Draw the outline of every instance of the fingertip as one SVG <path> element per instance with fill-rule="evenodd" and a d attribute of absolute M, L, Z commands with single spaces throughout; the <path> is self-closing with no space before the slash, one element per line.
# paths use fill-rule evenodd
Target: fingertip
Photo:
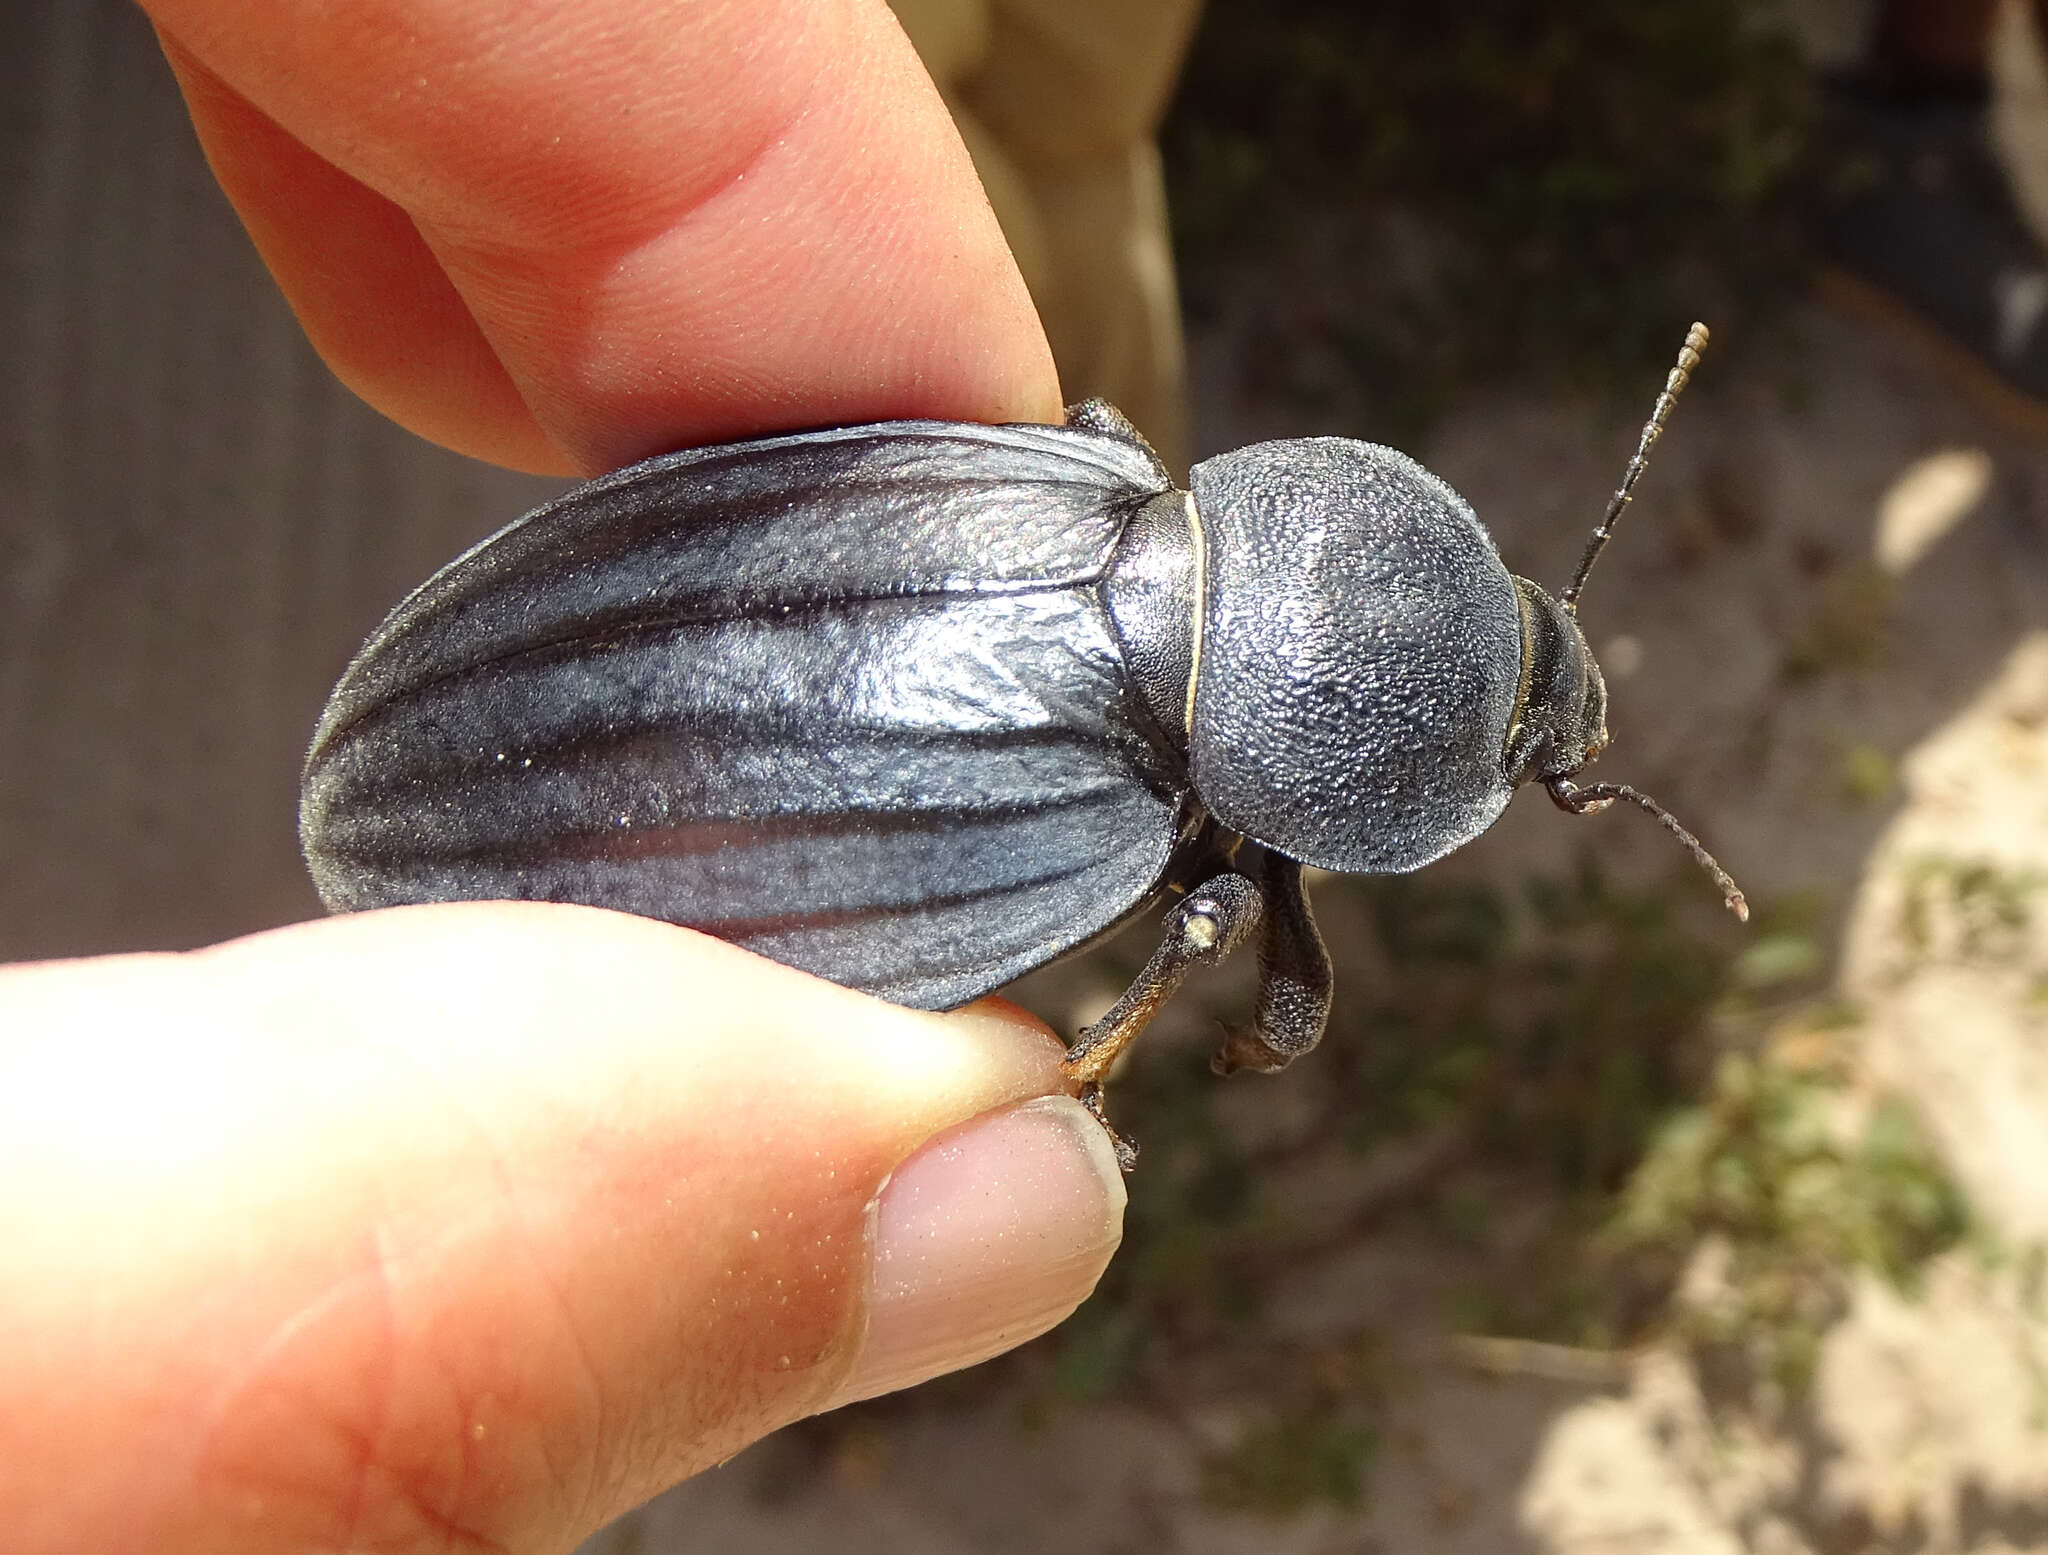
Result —
<path fill-rule="evenodd" d="M 1013 1061 L 1021 1077 L 1031 1076 L 1030 1094 L 1076 1093 L 1079 1087 L 1058 1068 L 1068 1045 L 1041 1017 L 1003 996 L 990 994 L 939 1017 L 982 1042 L 1014 1049 Z"/>
<path fill-rule="evenodd" d="M 1071 1097 L 1046 1095 L 962 1124 L 924 1147 L 894 1171 L 875 1206 L 866 1331 L 854 1365 L 832 1406 L 900 1389 L 986 1360 L 1056 1327 L 1091 1293 L 1121 1240 L 1126 1190 L 1113 1148 L 1102 1126 Z"/>
<path fill-rule="evenodd" d="M 571 475 L 575 467 L 545 435 L 469 310 L 405 211 L 306 147 L 207 68 L 173 36 L 159 29 L 159 41 L 183 94 L 208 164 L 315 350 L 343 383 L 373 408 L 426 439 L 470 456 L 537 474 Z"/>
<path fill-rule="evenodd" d="M 1054 1322 L 1085 1294 L 1113 1246 L 1121 1193 L 1094 1125 L 1063 1095 L 1057 1040 L 1004 1000 L 944 1015 L 897 1008 L 671 926 L 581 907 L 476 903 L 386 910 L 305 924 L 188 956 L 63 963 L 0 981 L 1 1031 L 18 1017 L 47 1059 L 16 1111 L 49 1114 L 12 1144 L 22 1172 L 43 1183 L 45 1237 L 10 1247 L 52 1295 L 45 1339 L 8 1374 L 53 1420 L 44 1457 L 102 1488 L 131 1460 L 159 1466 L 123 1503 L 123 1528 L 151 1526 L 198 1492 L 224 1527 L 259 1493 L 275 1525 L 319 1535 L 365 1483 L 379 1486 L 378 1516 L 469 1526 L 514 1545 L 603 1521 L 780 1426 L 846 1397 L 849 1375 L 871 1392 L 979 1359 Z M 106 1296 L 100 1328 L 78 1329 L 67 1317 L 96 1292 Z"/>
<path fill-rule="evenodd" d="M 238 112 L 196 116 L 238 207 L 329 357 L 368 400 L 425 434 L 471 453 L 593 473 L 662 451 L 780 430 L 921 416 L 980 421 L 1058 419 L 1058 382 L 1042 326 L 949 116 L 888 9 L 875 0 L 691 6 L 620 0 L 565 10 L 489 0 L 426 7 L 388 0 L 341 7 L 232 0 L 148 0 L 185 73 L 218 78 Z"/>

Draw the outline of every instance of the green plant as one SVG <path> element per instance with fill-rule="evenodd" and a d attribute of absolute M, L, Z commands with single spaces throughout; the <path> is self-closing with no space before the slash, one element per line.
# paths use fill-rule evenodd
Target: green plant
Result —
<path fill-rule="evenodd" d="M 1281 1417 L 1244 1431 L 1229 1449 L 1208 1455 L 1203 1462 L 1202 1495 L 1211 1505 L 1275 1517 L 1292 1515 L 1319 1501 L 1350 1510 L 1362 1501 L 1366 1476 L 1379 1445 L 1379 1434 L 1370 1424 L 1351 1417 L 1333 1403 L 1322 1401 L 1299 1413 Z"/>
<path fill-rule="evenodd" d="M 1810 176 L 1816 98 L 1804 69 L 1757 0 L 1583 0 L 1567 7 L 1478 0 L 1451 9 L 1421 0 L 1281 0 L 1254 6 L 1222 0 L 1207 11 L 1164 134 L 1171 199 L 1191 303 L 1204 303 L 1211 274 L 1255 244 L 1270 256 L 1275 233 L 1305 228 L 1349 262 L 1337 265 L 1334 298 L 1291 297 L 1277 310 L 1293 337 L 1279 353 L 1319 353 L 1360 380 L 1369 396 L 1422 416 L 1509 355 L 1569 380 L 1607 385 L 1662 370 L 1682 323 L 1704 308 L 1723 319 L 1788 293 L 1805 266 L 1799 192 Z"/>
<path fill-rule="evenodd" d="M 2034 901 L 2048 881 L 2039 870 L 2007 868 L 1985 860 L 1925 853 L 1908 861 L 1904 869 L 1900 929 L 1909 948 L 1917 957 L 2009 962 L 2025 958 L 2026 936 L 2034 921 Z"/>
<path fill-rule="evenodd" d="M 1222 1406 L 1252 1421 L 1227 1446 L 1199 1448 L 1204 1496 L 1217 1505 L 1276 1516 L 1319 1502 L 1354 1507 L 1368 1494 L 1383 1392 L 1369 1327 L 1320 1350 L 1289 1342 L 1261 1322 L 1285 1283 L 1398 1224 L 1437 1240 L 1471 1278 L 1447 1293 L 1454 1329 L 1571 1350 L 1587 1366 L 1605 1350 L 1670 1332 L 1796 1390 L 1858 1272 L 1869 1268 L 1904 1288 L 1968 1227 L 1965 1205 L 1902 1108 L 1858 1102 L 1841 1036 L 1857 1019 L 1848 1007 L 1787 995 L 1816 981 L 1816 902 L 1760 903 L 1753 939 L 1727 922 L 1687 868 L 1650 887 L 1621 887 L 1590 863 L 1517 895 L 1432 875 L 1319 883 L 1324 922 L 1349 950 L 1334 1027 L 1322 1048 L 1277 1085 L 1300 1084 L 1298 1128 L 1280 1133 L 1231 1127 L 1221 1086 L 1186 1041 L 1143 1046 L 1113 1087 L 1118 1118 L 1142 1144 L 1121 1253 L 1077 1316 L 1006 1366 L 979 1369 L 922 1399 L 977 1399 L 1009 1379 L 1021 1425 L 1055 1430 L 1060 1411 L 1116 1400 L 1184 1430 Z M 1304 1173 L 1326 1180 L 1348 1161 L 1371 1188 L 1339 1215 L 1296 1213 L 1295 1190 Z M 1245 1018 L 1245 986 L 1198 981 L 1169 1012 L 1182 1027 Z M 1723 1250 L 1714 1299 L 1679 1287 L 1705 1245 Z M 1107 953 L 1130 961 L 1143 933 Z"/>
<path fill-rule="evenodd" d="M 1602 1235 L 1608 1257 L 1660 1270 L 1668 1282 L 1706 1246 L 1720 1254 L 1711 1289 L 1672 1314 L 1679 1333 L 1698 1344 L 1738 1353 L 1748 1367 L 1794 1395 L 1806 1385 L 1824 1329 L 1843 1311 L 1855 1272 L 1867 1269 L 1910 1292 L 1926 1261 L 1960 1242 L 1971 1227 L 1966 1203 L 1927 1144 L 1910 1113 L 1896 1101 L 1879 1102 L 1855 1125 L 1844 1119 L 1839 1081 L 1731 1052 L 1718 1061 L 1706 1097 L 1669 1118 L 1623 1190 Z"/>
<path fill-rule="evenodd" d="M 1847 744 L 1841 749 L 1837 777 L 1837 786 L 1843 798 L 1853 805 L 1870 806 L 1882 801 L 1892 792 L 1896 782 L 1894 763 L 1886 753 L 1874 745 L 1860 741 Z"/>
<path fill-rule="evenodd" d="M 1786 643 L 1780 665 L 1781 676 L 1789 682 L 1805 682 L 1833 673 L 1855 673 L 1873 668 L 1888 653 L 1890 612 L 1897 593 L 1897 581 L 1871 564 L 1834 572 L 1822 582 L 1799 630 Z M 1845 781 L 1871 782 L 1881 774 L 1871 770 L 1846 774 Z M 1888 782 L 1889 772 L 1880 775 Z"/>

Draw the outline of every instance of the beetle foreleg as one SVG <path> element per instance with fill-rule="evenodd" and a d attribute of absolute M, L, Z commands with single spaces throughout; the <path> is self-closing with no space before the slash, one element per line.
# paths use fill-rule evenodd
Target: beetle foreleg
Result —
<path fill-rule="evenodd" d="M 1101 1080 L 1119 1055 L 1141 1033 L 1157 1011 L 1196 967 L 1221 961 L 1257 932 L 1263 917 L 1261 888 L 1245 875 L 1224 872 L 1188 894 L 1166 918 L 1167 935 L 1132 984 L 1101 1019 L 1082 1032 L 1061 1065 L 1068 1077 L 1082 1083 L 1081 1098 L 1098 1119 L 1102 1119 Z M 1120 1160 L 1127 1168 L 1135 1158 L 1135 1151 L 1111 1130 Z"/>
<path fill-rule="evenodd" d="M 1165 938 L 1132 984 L 1100 1020 L 1086 1029 L 1068 1051 L 1062 1066 L 1069 1077 L 1084 1082 L 1099 1082 L 1115 1060 L 1196 967 L 1221 961 L 1250 937 L 1263 917 L 1260 887 L 1244 875 L 1225 872 L 1188 894 L 1167 917 Z"/>
<path fill-rule="evenodd" d="M 1316 1046 L 1324 1033 L 1331 1004 L 1332 972 L 1330 961 L 1302 885 L 1300 864 L 1270 852 L 1260 876 L 1265 912 L 1260 948 L 1261 979 L 1254 1022 L 1250 1029 L 1232 1029 L 1211 1065 L 1217 1074 L 1229 1074 L 1241 1068 L 1273 1073 Z"/>

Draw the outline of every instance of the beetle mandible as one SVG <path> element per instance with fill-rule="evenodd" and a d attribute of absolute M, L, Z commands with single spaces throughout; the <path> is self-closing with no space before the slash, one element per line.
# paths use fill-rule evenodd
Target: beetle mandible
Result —
<path fill-rule="evenodd" d="M 617 908 L 704 930 L 828 979 L 924 1009 L 957 1007 L 1095 938 L 1161 894 L 1175 897 L 1161 945 L 1131 987 L 1069 1050 L 1065 1067 L 1098 1117 L 1107 1067 L 1193 969 L 1256 940 L 1262 972 L 1253 1024 L 1226 1037 L 1215 1067 L 1277 1070 L 1318 1043 L 1331 1001 L 1331 966 L 1302 888 L 1302 866 L 1376 874 L 1418 869 L 1484 832 L 1526 781 L 1578 815 L 1622 799 L 1656 816 L 1711 874 L 1738 917 L 1748 912 L 1734 883 L 1668 812 L 1630 786 L 1575 781 L 1608 741 L 1606 687 L 1576 618 L 1578 598 L 1708 337 L 1695 323 L 1571 584 L 1557 597 L 1508 571 L 1470 505 L 1416 461 L 1385 447 L 1332 437 L 1259 444 L 1198 464 L 1184 492 L 1124 417 L 1099 400 L 1074 408 L 1063 427 L 905 421 L 781 436 L 660 456 L 575 489 L 471 548 L 402 601 L 353 659 L 320 719 L 304 769 L 300 833 L 312 876 L 330 911 L 458 899 L 533 898 Z"/>

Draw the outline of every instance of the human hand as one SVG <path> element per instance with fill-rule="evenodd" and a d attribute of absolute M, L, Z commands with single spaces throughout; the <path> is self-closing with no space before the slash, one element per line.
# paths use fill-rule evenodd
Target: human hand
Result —
<path fill-rule="evenodd" d="M 979 1360 L 1057 1322 L 1088 1292 L 1118 1240 L 1123 1191 L 1101 1133 L 1061 1091 L 1055 1041 L 1004 1005 L 936 1016 L 897 1010 L 678 929 L 584 908 L 479 903 L 369 914 L 283 930 L 188 956 L 119 958 L 0 970 L 0 1417 L 0 1524 L 24 1551 L 565 1548 L 612 1516 L 790 1419 Z M 772 428 L 892 415 L 1049 420 L 1059 403 L 1042 336 L 941 109 L 876 0 L 535 6 L 524 0 L 164 0 L 150 5 L 216 168 L 323 355 L 365 398 L 428 437 L 524 468 L 596 470 L 666 446 Z"/>
<path fill-rule="evenodd" d="M 146 0 L 215 171 L 316 346 L 345 383 L 398 422 L 460 451 L 523 469 L 591 474 L 677 447 L 782 429 L 912 416 L 994 421 L 1059 419 L 1059 389 L 1037 316 L 945 109 L 881 0 L 585 0 L 573 6 L 518 0 Z"/>
<path fill-rule="evenodd" d="M 1052 1326 L 1088 1293 L 1117 1241 L 1124 1192 L 1104 1133 L 1058 1086 L 1059 1046 L 1037 1025 L 995 1001 L 948 1017 L 903 1011 L 673 927 L 591 909 L 529 903 L 391 909 L 289 928 L 190 955 L 111 958 L 0 970 L 0 1489 L 7 1548 L 24 1552 L 564 1549 L 617 1514 L 792 1419 L 982 1359 Z"/>

